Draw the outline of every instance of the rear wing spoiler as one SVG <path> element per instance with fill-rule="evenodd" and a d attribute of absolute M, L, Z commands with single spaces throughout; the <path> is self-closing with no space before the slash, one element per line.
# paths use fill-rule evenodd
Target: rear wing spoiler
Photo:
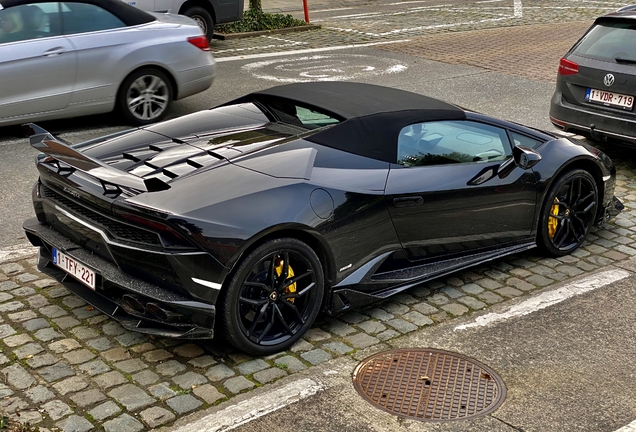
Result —
<path fill-rule="evenodd" d="M 32 123 L 23 125 L 23 129 L 29 137 L 31 146 L 53 158 L 100 180 L 105 190 L 110 189 L 106 186 L 124 187 L 146 192 L 155 192 L 169 189 L 170 185 L 157 178 L 144 179 L 140 177 L 112 167 L 96 159 L 90 157 L 73 148 L 69 143 L 56 137 L 44 129 Z"/>

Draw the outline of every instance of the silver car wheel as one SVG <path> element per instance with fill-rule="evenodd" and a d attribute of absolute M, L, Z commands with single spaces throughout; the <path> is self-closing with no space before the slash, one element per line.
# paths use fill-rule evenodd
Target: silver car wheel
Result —
<path fill-rule="evenodd" d="M 195 15 L 191 17 L 199 26 L 205 35 L 206 33 L 207 35 L 207 24 L 204 18 L 198 15 Z"/>
<path fill-rule="evenodd" d="M 143 75 L 134 80 L 127 90 L 126 97 L 127 104 L 129 111 L 135 118 L 145 121 L 153 120 L 161 116 L 168 107 L 170 100 L 168 84 L 162 79 L 155 75 Z"/>
<path fill-rule="evenodd" d="M 182 12 L 184 15 L 189 17 L 193 19 L 199 26 L 204 33 L 210 41 L 212 39 L 214 31 L 214 19 L 210 12 L 203 7 L 199 6 L 192 6 Z"/>

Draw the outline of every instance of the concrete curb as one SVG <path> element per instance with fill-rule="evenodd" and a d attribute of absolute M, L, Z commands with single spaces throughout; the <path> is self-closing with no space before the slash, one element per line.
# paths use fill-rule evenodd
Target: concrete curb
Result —
<path fill-rule="evenodd" d="M 303 26 L 290 27 L 279 29 L 259 31 L 238 33 L 219 33 L 215 32 L 213 36 L 214 39 L 225 40 L 229 40 L 240 39 L 259 36 L 263 35 L 276 34 L 281 34 L 304 31 L 308 30 L 312 30 L 321 28 L 321 25 L 312 24 L 308 24 Z"/>
<path fill-rule="evenodd" d="M 0 251 L 0 264 L 23 259 L 28 258 L 37 254 L 38 248 L 32 246 L 28 243 L 16 245 Z"/>

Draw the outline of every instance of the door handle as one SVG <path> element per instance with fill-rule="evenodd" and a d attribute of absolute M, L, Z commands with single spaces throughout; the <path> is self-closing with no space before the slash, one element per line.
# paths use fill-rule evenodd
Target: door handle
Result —
<path fill-rule="evenodd" d="M 422 205 L 424 201 L 422 197 L 420 196 L 411 196 L 407 197 L 395 198 L 393 201 L 395 206 L 398 207 L 405 207 Z"/>
<path fill-rule="evenodd" d="M 65 48 L 61 47 L 57 47 L 48 50 L 44 52 L 43 56 L 48 57 L 56 56 L 66 52 Z"/>

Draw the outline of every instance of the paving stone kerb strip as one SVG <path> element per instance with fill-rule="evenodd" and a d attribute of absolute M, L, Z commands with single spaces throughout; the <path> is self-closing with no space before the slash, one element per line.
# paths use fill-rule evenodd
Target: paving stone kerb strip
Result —
<path fill-rule="evenodd" d="M 407 43 L 400 43 L 377 46 L 383 50 L 403 53 L 413 56 L 446 63 L 472 66 L 491 71 L 547 82 L 555 82 L 560 59 L 591 25 L 590 21 L 564 23 L 557 25 L 538 25 L 468 31 L 457 34 L 437 34 L 420 37 Z"/>

